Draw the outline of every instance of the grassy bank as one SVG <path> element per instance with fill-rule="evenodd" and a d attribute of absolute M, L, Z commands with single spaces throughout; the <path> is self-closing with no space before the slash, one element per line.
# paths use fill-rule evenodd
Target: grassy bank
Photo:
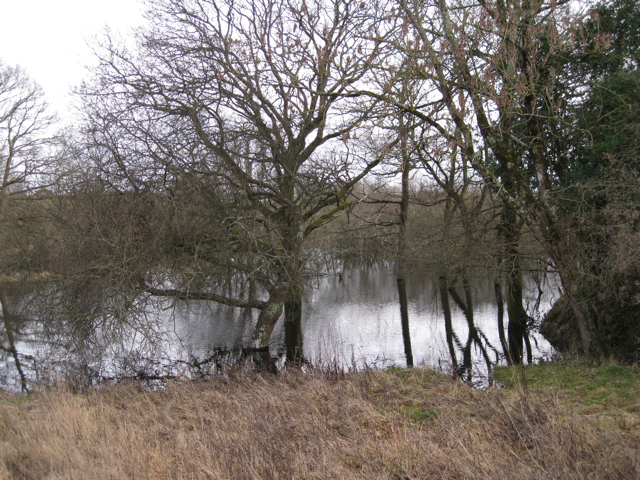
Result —
<path fill-rule="evenodd" d="M 579 396 L 579 389 L 566 395 L 554 385 L 539 384 L 523 386 L 520 381 L 505 389 L 480 392 L 425 369 L 337 375 L 288 373 L 278 377 L 235 374 L 208 382 L 174 382 L 161 392 L 147 392 L 135 385 L 123 385 L 80 395 L 62 392 L 41 394 L 26 398 L 3 395 L 0 401 L 0 478 L 53 479 L 207 479 L 311 478 L 324 479 L 365 479 L 636 478 L 640 477 L 640 413 L 637 405 L 616 406 L 627 420 L 619 423 L 601 411 L 594 416 Z M 628 393 L 638 392 L 638 374 L 633 372 L 636 386 L 621 387 Z"/>
<path fill-rule="evenodd" d="M 575 360 L 566 362 L 544 363 L 523 368 L 502 367 L 495 370 L 494 375 L 501 384 L 508 389 L 522 389 L 530 396 L 541 397 L 555 401 L 559 407 L 572 412 L 618 425 L 622 429 L 629 428 L 637 431 L 640 427 L 640 368 L 636 366 L 625 366 L 614 363 L 605 363 Z"/>

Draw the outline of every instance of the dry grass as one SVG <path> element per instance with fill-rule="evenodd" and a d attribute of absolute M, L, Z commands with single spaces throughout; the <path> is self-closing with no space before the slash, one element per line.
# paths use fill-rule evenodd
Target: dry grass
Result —
<path fill-rule="evenodd" d="M 0 403 L 0 478 L 49 479 L 298 479 L 442 479 L 640 478 L 640 434 L 636 428 L 601 424 L 595 420 L 559 407 L 551 398 L 504 391 L 478 392 L 428 371 L 411 370 L 390 372 L 370 372 L 346 376 L 290 373 L 277 377 L 265 377 L 254 374 L 223 377 L 209 382 L 171 382 L 164 391 L 146 392 L 137 385 L 123 385 L 80 395 L 62 392 L 42 394 L 26 399 L 6 395 Z"/>

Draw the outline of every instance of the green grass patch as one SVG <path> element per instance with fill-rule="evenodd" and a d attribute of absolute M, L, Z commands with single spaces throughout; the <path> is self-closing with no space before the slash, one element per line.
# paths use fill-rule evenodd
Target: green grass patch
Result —
<path fill-rule="evenodd" d="M 404 410 L 404 416 L 414 421 L 425 422 L 432 422 L 436 420 L 440 415 L 441 411 L 439 408 L 430 408 L 423 410 L 419 408 L 414 407 L 410 407 Z"/>
<path fill-rule="evenodd" d="M 37 401 L 37 398 L 33 395 L 22 395 L 4 392 L 0 392 L 0 405 L 20 405 L 33 403 Z"/>
<path fill-rule="evenodd" d="M 628 366 L 611 363 L 602 363 L 598 364 L 576 361 L 560 361 L 520 367 L 499 367 L 494 370 L 494 377 L 507 389 L 519 387 L 538 390 L 555 395 L 560 401 L 577 403 L 586 407 L 596 407 L 607 410 L 616 409 L 633 414 L 640 414 L 640 369 L 636 366 Z"/>
<path fill-rule="evenodd" d="M 425 382 L 442 381 L 450 381 L 450 378 L 436 371 L 420 368 L 412 368 L 390 367 L 385 372 L 400 380 L 402 384 L 411 385 L 420 385 Z"/>

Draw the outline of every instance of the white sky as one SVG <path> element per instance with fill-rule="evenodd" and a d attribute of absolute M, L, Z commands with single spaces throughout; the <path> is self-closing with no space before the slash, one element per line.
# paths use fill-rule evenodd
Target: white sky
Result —
<path fill-rule="evenodd" d="M 130 29 L 142 23 L 142 5 L 136 0 L 0 0 L 0 58 L 8 65 L 21 65 L 32 78 L 44 89 L 47 99 L 53 110 L 58 112 L 62 120 L 69 118 L 69 92 L 72 86 L 80 84 L 86 73 L 85 66 L 92 62 L 91 51 L 87 43 L 101 34 L 108 25 L 113 32 L 125 34 Z"/>

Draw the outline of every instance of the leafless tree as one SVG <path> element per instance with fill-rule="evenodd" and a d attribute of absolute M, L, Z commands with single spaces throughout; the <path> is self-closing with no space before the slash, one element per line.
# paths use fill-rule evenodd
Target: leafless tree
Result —
<path fill-rule="evenodd" d="M 0 213 L 7 197 L 10 193 L 25 193 L 31 190 L 35 185 L 40 186 L 38 175 L 43 177 L 48 173 L 42 170 L 44 161 L 42 149 L 51 142 L 51 128 L 56 118 L 49 113 L 42 89 L 30 79 L 23 69 L 6 65 L 0 60 L 0 163 L 1 170 L 0 195 Z"/>
<path fill-rule="evenodd" d="M 434 97 L 444 108 L 435 112 L 430 108 L 395 103 L 396 107 L 413 112 L 460 150 L 460 154 L 495 190 L 513 213 L 523 219 L 545 249 L 562 279 L 564 289 L 573 308 L 585 352 L 591 349 L 592 326 L 582 310 L 579 297 L 583 276 L 572 250 L 572 236 L 559 214 L 554 198 L 554 188 L 563 168 L 567 152 L 549 149 L 549 141 L 557 132 L 550 132 L 551 118 L 564 128 L 570 128 L 557 113 L 561 103 L 554 96 L 554 58 L 559 51 L 574 49 L 575 43 L 571 24 L 576 17 L 568 2 L 552 1 L 493 2 L 487 1 L 475 2 L 438 0 L 425 2 L 398 0 L 406 23 L 398 40 L 409 60 L 404 74 L 425 81 L 432 90 Z M 492 155 L 484 154 L 485 145 Z"/>
<path fill-rule="evenodd" d="M 285 306 L 293 308 L 301 301 L 300 271 L 305 267 L 305 241 L 313 232 L 353 206 L 352 189 L 379 163 L 397 139 L 389 137 L 378 140 L 378 146 L 364 155 L 363 142 L 373 143 L 377 102 L 358 93 L 358 86 L 368 82 L 392 50 L 386 39 L 395 22 L 380 15 L 387 9 L 376 2 L 329 0 L 276 2 L 272 0 L 222 1 L 202 0 L 154 0 L 149 2 L 149 27 L 139 32 L 134 53 L 107 40 L 98 51 L 101 60 L 94 79 L 82 89 L 87 123 L 86 134 L 96 176 L 120 196 L 149 194 L 171 205 L 190 209 L 172 213 L 173 230 L 181 240 L 172 239 L 172 248 L 180 250 L 180 265 L 172 259 L 172 275 L 167 274 L 167 256 L 130 277 L 139 295 L 208 300 L 238 307 L 255 308 L 260 312 L 251 347 L 267 350 L 271 333 Z M 220 276 L 258 282 L 267 298 L 259 300 L 225 293 L 217 288 Z M 183 200 L 188 192 L 194 194 L 190 205 Z M 175 228 L 179 216 L 182 227 Z"/>

